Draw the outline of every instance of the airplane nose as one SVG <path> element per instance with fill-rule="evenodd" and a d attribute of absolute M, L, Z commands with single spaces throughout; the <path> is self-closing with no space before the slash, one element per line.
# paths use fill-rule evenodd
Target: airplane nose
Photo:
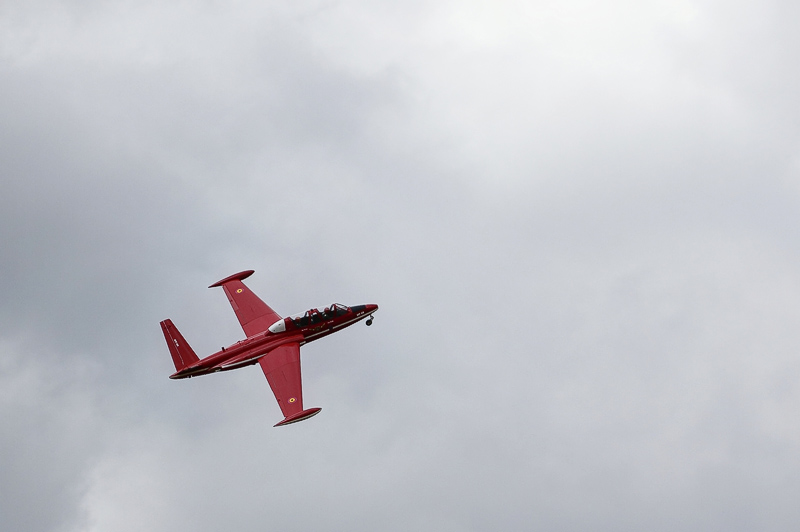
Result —
<path fill-rule="evenodd" d="M 364 305 L 366 313 L 369 316 L 366 322 L 365 322 L 367 326 L 371 325 L 373 321 L 373 317 L 372 314 L 376 311 L 378 310 L 378 305 L 374 304 L 367 304 L 365 305 Z"/>

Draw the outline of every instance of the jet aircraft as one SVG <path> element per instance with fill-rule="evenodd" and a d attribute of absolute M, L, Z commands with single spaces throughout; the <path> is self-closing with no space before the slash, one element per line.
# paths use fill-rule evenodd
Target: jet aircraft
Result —
<path fill-rule="evenodd" d="M 253 269 L 231 275 L 213 284 L 208 288 L 222 287 L 244 331 L 246 338 L 203 359 L 198 357 L 169 318 L 160 322 L 176 371 L 170 378 L 181 379 L 236 369 L 259 363 L 285 417 L 275 427 L 302 421 L 319 413 L 321 408 L 304 409 L 303 403 L 300 358 L 300 346 L 323 337 L 365 319 L 370 326 L 378 306 L 374 304 L 358 305 L 350 307 L 336 303 L 321 309 L 311 309 L 304 313 L 282 318 L 245 285 L 242 281 L 253 274 Z"/>

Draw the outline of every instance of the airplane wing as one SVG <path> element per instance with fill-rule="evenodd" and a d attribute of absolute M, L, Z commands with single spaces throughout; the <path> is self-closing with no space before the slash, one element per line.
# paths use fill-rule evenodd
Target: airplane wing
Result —
<path fill-rule="evenodd" d="M 320 408 L 303 409 L 302 386 L 300 360 L 300 343 L 294 342 L 278 347 L 259 359 L 259 363 L 266 377 L 284 416 L 284 420 L 274 426 L 279 426 L 304 420 L 318 413 Z"/>
<path fill-rule="evenodd" d="M 253 274 L 254 270 L 246 270 L 232 275 L 213 284 L 209 288 L 222 286 L 231 305 L 247 337 L 267 330 L 269 326 L 281 319 L 279 315 L 243 284 L 242 280 Z"/>

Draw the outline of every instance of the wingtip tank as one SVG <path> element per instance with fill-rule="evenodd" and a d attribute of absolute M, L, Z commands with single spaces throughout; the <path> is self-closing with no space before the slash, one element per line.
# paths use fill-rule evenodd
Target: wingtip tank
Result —
<path fill-rule="evenodd" d="M 282 426 L 302 421 L 314 416 L 320 412 L 322 408 L 310 408 L 289 416 L 288 416 L 283 420 L 275 425 L 274 427 Z"/>
<path fill-rule="evenodd" d="M 209 288 L 217 287 L 234 280 L 242 280 L 247 278 L 253 274 L 255 270 L 247 270 L 245 271 L 239 272 L 229 276 L 209 286 Z"/>

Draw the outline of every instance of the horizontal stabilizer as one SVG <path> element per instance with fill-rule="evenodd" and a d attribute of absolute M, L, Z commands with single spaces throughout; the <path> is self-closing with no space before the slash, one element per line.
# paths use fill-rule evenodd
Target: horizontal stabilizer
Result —
<path fill-rule="evenodd" d="M 276 427 L 286 425 L 294 423 L 305 420 L 317 414 L 321 411 L 321 408 L 309 408 L 311 409 L 304 410 L 295 414 L 288 416 L 283 420 L 275 425 L 273 426 Z"/>
<path fill-rule="evenodd" d="M 160 324 L 177 372 L 179 372 L 199 361 L 198 357 L 171 321 L 168 319 L 160 322 Z"/>

